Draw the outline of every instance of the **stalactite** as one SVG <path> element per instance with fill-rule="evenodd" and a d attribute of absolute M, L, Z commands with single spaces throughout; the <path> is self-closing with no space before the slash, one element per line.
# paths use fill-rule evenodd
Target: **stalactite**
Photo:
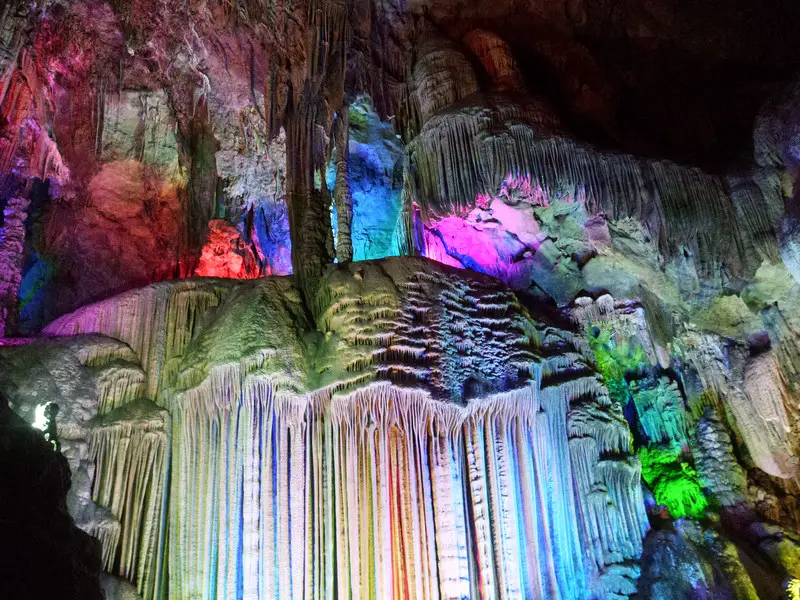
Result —
<path fill-rule="evenodd" d="M 91 457 L 96 466 L 92 498 L 100 506 L 108 508 L 111 518 L 104 519 L 93 526 L 103 545 L 103 557 L 106 570 L 118 569 L 120 575 L 137 582 L 139 591 L 146 600 L 159 598 L 162 588 L 162 566 L 165 525 L 163 512 L 169 455 L 169 414 L 146 401 L 138 401 L 111 412 L 95 421 L 90 434 Z"/>
<path fill-rule="evenodd" d="M 25 224 L 29 202 L 27 199 L 14 197 L 9 200 L 3 212 L 3 225 L 0 229 L 0 338 L 16 332 L 19 305 L 18 294 L 24 264 Z"/>
<path fill-rule="evenodd" d="M 351 232 L 351 225 L 353 213 L 348 171 L 349 141 L 349 108 L 345 105 L 338 114 L 334 126 L 337 155 L 336 175 L 334 193 L 334 202 L 337 214 L 337 233 L 336 256 L 339 263 L 353 260 L 353 250 Z"/>
<path fill-rule="evenodd" d="M 202 248 L 208 223 L 214 215 L 217 185 L 217 172 L 215 156 L 219 145 L 214 136 L 208 104 L 208 99 L 204 94 L 196 107 L 188 124 L 182 128 L 178 128 L 179 139 L 183 147 L 181 155 L 189 176 L 187 215 L 187 232 L 188 250 L 193 258 L 198 257 Z"/>

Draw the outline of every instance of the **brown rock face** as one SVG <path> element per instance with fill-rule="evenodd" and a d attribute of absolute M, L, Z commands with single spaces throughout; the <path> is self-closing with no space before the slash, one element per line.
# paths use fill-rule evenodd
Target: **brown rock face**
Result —
<path fill-rule="evenodd" d="M 132 286 L 173 277 L 180 254 L 179 231 L 181 209 L 176 182 L 167 182 L 137 161 L 129 159 L 106 163 L 87 185 L 88 200 L 79 206 L 58 204 L 51 207 L 46 226 L 47 243 L 46 250 L 57 256 L 61 269 L 55 278 L 61 306 L 77 306 L 86 302 L 87 297 L 101 298 Z"/>

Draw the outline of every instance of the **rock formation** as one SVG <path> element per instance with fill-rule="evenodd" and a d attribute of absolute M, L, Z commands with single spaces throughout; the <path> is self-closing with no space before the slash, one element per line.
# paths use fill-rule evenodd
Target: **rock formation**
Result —
<path fill-rule="evenodd" d="M 104 588 L 110 597 L 173 598 L 768 598 L 800 588 L 800 204 L 797 7 L 691 3 L 332 0 L 192 0 L 176 3 L 129 0 L 9 0 L 0 10 L 0 387 L 17 417 L 33 426 L 59 408 L 45 432 L 72 473 L 64 505 L 78 527 L 98 540 Z"/>

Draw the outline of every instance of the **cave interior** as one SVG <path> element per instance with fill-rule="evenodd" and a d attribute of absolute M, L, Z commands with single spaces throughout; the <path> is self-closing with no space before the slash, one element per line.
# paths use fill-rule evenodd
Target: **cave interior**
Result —
<path fill-rule="evenodd" d="M 800 600 L 800 28 L 800 5 L 786 0 L 168 0 L 6 0 L 0 7 L 0 555 L 3 598 L 86 600 L 467 600 Z"/>

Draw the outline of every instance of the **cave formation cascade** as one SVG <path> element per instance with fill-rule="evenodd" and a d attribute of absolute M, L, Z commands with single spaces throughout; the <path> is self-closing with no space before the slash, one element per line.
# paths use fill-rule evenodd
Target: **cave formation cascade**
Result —
<path fill-rule="evenodd" d="M 0 391 L 18 417 L 35 427 L 55 402 L 58 445 L 73 474 L 65 505 L 76 527 L 93 537 L 106 598 L 179 599 L 478 599 L 772 598 L 800 593 L 800 391 L 800 254 L 797 250 L 795 124 L 800 122 L 800 91 L 791 84 L 800 64 L 786 63 L 784 78 L 740 91 L 750 119 L 698 104 L 680 118 L 711 124 L 672 144 L 654 124 L 639 130 L 625 118 L 623 97 L 652 117 L 647 86 L 629 88 L 601 49 L 603 39 L 578 12 L 562 18 L 531 9 L 518 17 L 538 35 L 533 42 L 509 22 L 511 7 L 418 2 L 402 9 L 382 1 L 189 1 L 181 7 L 133 2 L 41 2 L 10 2 L 0 12 Z M 679 6 L 651 25 L 657 37 L 681 36 Z M 643 17 L 630 6 L 615 25 L 628 37 Z M 737 47 L 693 29 L 711 55 Z M 624 66 L 647 81 L 644 51 Z M 750 32 L 757 24 L 734 16 L 720 26 Z M 751 132 L 744 150 L 726 141 L 739 127 Z M 692 152 L 704 143 L 721 159 L 713 163 Z"/>

